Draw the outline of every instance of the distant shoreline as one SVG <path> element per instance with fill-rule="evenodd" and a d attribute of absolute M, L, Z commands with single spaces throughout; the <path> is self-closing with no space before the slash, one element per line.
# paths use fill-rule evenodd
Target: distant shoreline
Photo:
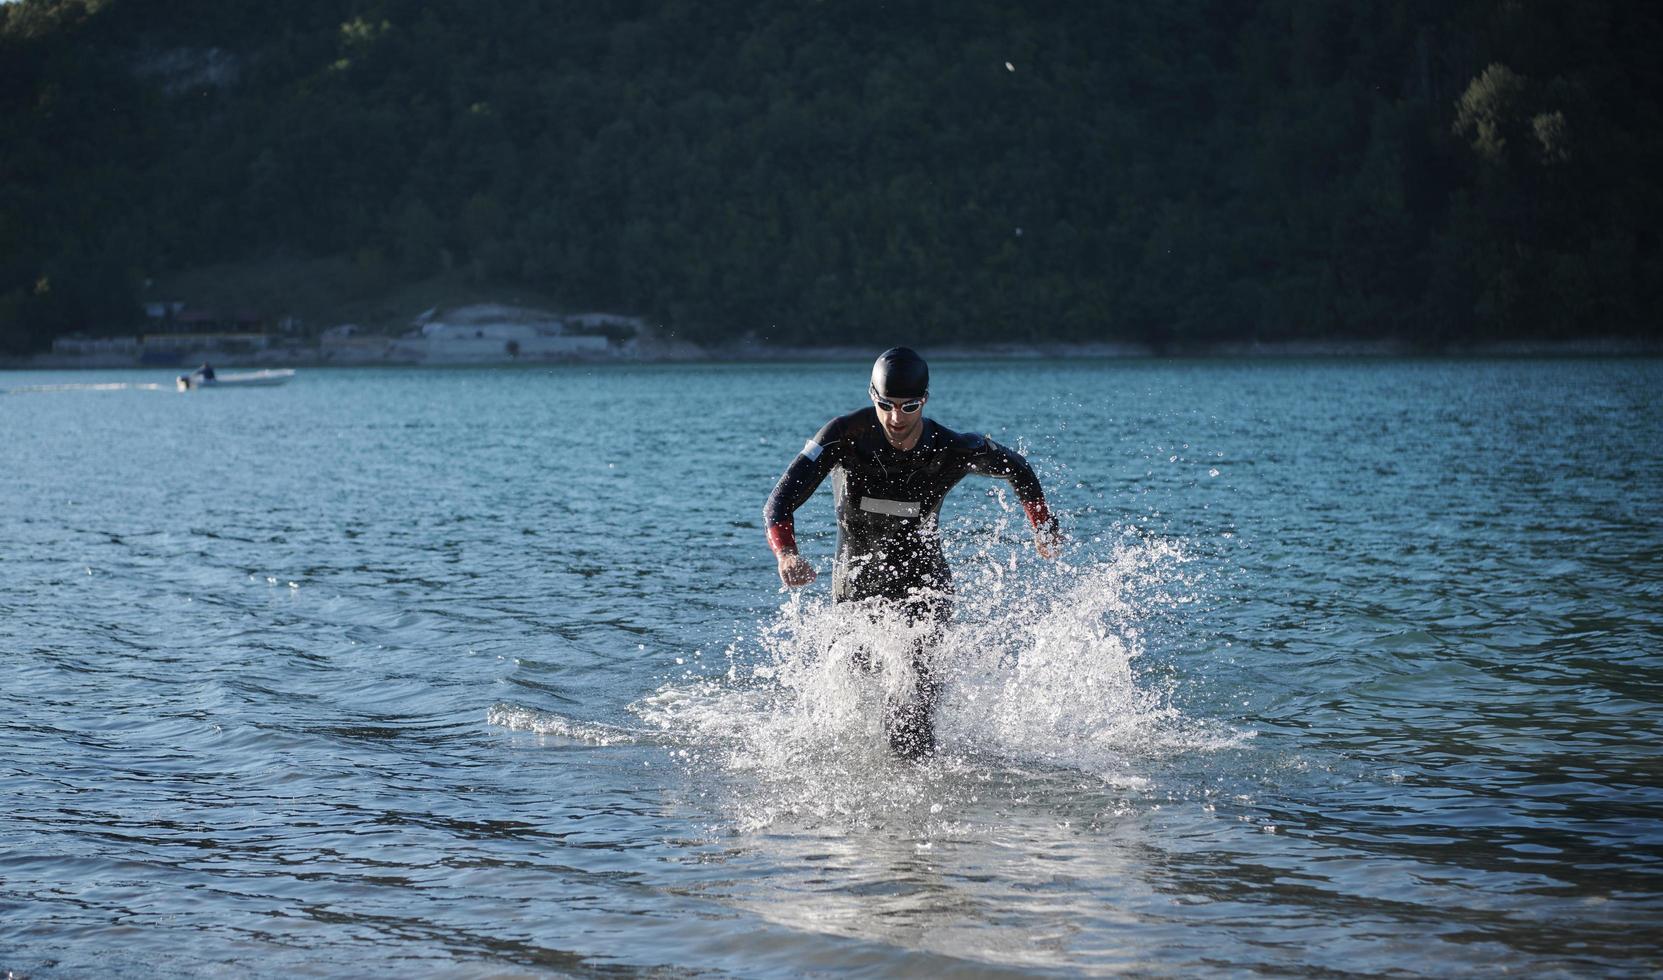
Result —
<path fill-rule="evenodd" d="M 1663 356 L 1663 344 L 1619 337 L 1561 342 L 1500 342 L 1451 346 L 1441 350 L 1426 350 L 1395 342 L 1373 341 L 1308 341 L 1240 342 L 1167 346 L 1164 350 L 1145 344 L 1120 342 L 1080 343 L 1042 341 L 1019 344 L 943 344 L 919 348 L 933 359 L 953 360 L 990 359 L 1029 360 L 1064 359 L 1172 359 L 1383 358 L 1546 357 Z M 815 347 L 753 344 L 712 347 L 707 360 L 720 361 L 858 360 L 872 357 L 876 345 Z"/>
<path fill-rule="evenodd" d="M 140 358 L 125 355 L 44 353 L 25 357 L 0 358 L 0 370 L 154 369 L 160 372 L 185 372 L 205 360 L 243 367 L 508 367 L 571 364 L 713 363 L 855 361 L 871 358 L 877 345 L 806 346 L 751 343 L 704 346 L 684 341 L 647 339 L 604 351 L 558 357 L 485 359 L 402 359 L 330 356 L 315 348 L 281 348 L 237 353 L 204 351 L 173 364 L 144 363 Z M 1239 342 L 1169 346 L 1162 350 L 1148 344 L 1040 342 L 1001 344 L 940 344 L 921 348 L 934 360 L 1094 360 L 1317 359 L 1545 357 L 1663 357 L 1663 343 L 1629 338 L 1600 338 L 1571 341 L 1510 341 L 1457 345 L 1429 351 L 1391 341 L 1307 341 Z"/>

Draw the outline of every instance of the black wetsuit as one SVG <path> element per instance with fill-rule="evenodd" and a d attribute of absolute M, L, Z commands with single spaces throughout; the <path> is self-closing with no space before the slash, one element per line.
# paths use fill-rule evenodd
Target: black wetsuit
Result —
<path fill-rule="evenodd" d="M 833 475 L 838 538 L 832 593 L 836 602 L 878 598 L 899 602 L 910 617 L 944 623 L 951 615 L 951 575 L 942 551 L 938 528 L 939 511 L 946 494 L 968 473 L 1008 479 L 1034 525 L 1049 524 L 1042 487 L 1024 458 L 982 435 L 956 433 L 926 418 L 917 444 L 910 450 L 898 450 L 887 441 L 875 409 L 868 407 L 828 422 L 792 462 L 769 497 L 763 513 L 772 546 L 794 548 L 793 514 L 829 475 Z M 922 696 L 914 705 L 902 707 L 889 727 L 891 741 L 902 754 L 921 755 L 934 748 L 930 716 L 935 690 L 922 648 L 914 657 Z"/>
<path fill-rule="evenodd" d="M 839 534 L 832 593 L 837 602 L 875 597 L 902 600 L 918 599 L 920 590 L 950 593 L 951 580 L 936 526 L 944 497 L 967 473 L 1008 479 L 1024 504 L 1043 506 L 1043 490 L 1025 459 L 982 435 L 956 433 L 926 418 L 917 445 L 904 451 L 891 446 L 872 407 L 831 420 L 806 445 L 779 480 L 764 509 L 766 527 L 791 526 L 794 511 L 806 501 L 829 474 L 833 476 Z"/>

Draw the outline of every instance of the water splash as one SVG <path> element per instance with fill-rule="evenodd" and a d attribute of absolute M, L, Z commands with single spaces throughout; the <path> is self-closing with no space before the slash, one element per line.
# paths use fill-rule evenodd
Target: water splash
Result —
<path fill-rule="evenodd" d="M 501 727 L 597 746 L 629 745 L 655 740 L 652 733 L 644 733 L 620 726 L 576 720 L 556 713 L 541 711 L 519 705 L 502 703 L 491 706 L 487 713 L 487 723 Z"/>
<path fill-rule="evenodd" d="M 882 610 L 793 594 L 756 633 L 731 647 L 726 675 L 668 683 L 630 707 L 647 725 L 694 747 L 681 755 L 690 767 L 732 776 L 734 816 L 741 827 L 755 829 L 782 818 L 864 824 L 961 812 L 991 792 L 1024 793 L 1041 784 L 1088 784 L 1115 791 L 1141 792 L 1149 785 L 1148 773 L 1174 754 L 1239 744 L 1244 734 L 1188 719 L 1174 706 L 1170 681 L 1158 670 L 1141 675 L 1134 667 L 1145 648 L 1144 628 L 1190 597 L 1184 550 L 1172 540 L 1129 538 L 1075 562 L 1037 563 L 983 533 L 980 551 L 959 563 L 958 614 L 933 645 L 932 661 L 942 692 L 936 717 L 939 757 L 922 765 L 895 759 L 882 732 L 885 701 L 906 696 L 913 677 L 906 664 L 929 629 Z"/>

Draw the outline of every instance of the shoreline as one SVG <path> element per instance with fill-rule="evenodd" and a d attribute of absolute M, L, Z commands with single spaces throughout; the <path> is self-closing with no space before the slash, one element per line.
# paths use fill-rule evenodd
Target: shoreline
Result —
<path fill-rule="evenodd" d="M 205 360 L 252 368 L 387 367 L 511 367 L 571 364 L 744 363 L 863 361 L 873 356 L 875 345 L 784 345 L 745 343 L 703 346 L 691 342 L 641 339 L 601 351 L 532 358 L 410 358 L 348 355 L 316 348 L 276 348 L 247 352 L 200 351 L 173 364 L 145 363 L 141 357 L 109 353 L 84 354 L 44 353 L 23 357 L 0 358 L 0 370 L 155 369 L 159 371 L 186 371 Z M 1384 341 L 1310 341 L 1236 342 L 1171 346 L 1161 349 L 1145 344 L 1118 342 L 1035 342 L 1015 344 L 947 344 L 924 347 L 932 360 L 1210 360 L 1461 358 L 1663 357 L 1663 342 L 1626 338 L 1600 338 L 1570 341 L 1508 341 L 1455 345 L 1433 351 Z"/>
<path fill-rule="evenodd" d="M 1236 342 L 1169 346 L 1162 350 L 1147 344 L 1120 342 L 1035 342 L 1020 344 L 948 344 L 919 347 L 932 360 L 1197 360 L 1238 358 L 1246 360 L 1352 358 L 1364 359 L 1425 358 L 1663 356 L 1663 341 L 1652 342 L 1623 338 L 1603 338 L 1560 342 L 1502 342 L 1456 345 L 1434 351 L 1396 342 L 1372 341 L 1310 341 Z M 793 346 L 752 344 L 711 347 L 707 360 L 743 362 L 846 360 L 871 359 L 876 348 L 865 346 Z"/>

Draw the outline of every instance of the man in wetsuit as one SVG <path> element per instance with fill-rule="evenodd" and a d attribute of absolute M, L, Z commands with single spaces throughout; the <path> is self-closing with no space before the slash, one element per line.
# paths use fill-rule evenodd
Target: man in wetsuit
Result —
<path fill-rule="evenodd" d="M 981 435 L 956 433 L 921 415 L 928 396 L 928 368 L 924 360 L 909 348 L 894 348 L 878 356 L 868 387 L 873 406 L 830 420 L 805 446 L 776 485 L 764 508 L 764 524 L 783 584 L 792 588 L 814 581 L 817 572 L 796 550 L 792 516 L 829 474 L 833 476 L 838 539 L 833 575 L 834 602 L 870 600 L 895 604 L 912 621 L 942 624 L 951 616 L 951 576 L 942 551 L 937 522 L 944 495 L 968 473 L 1009 480 L 1024 507 L 1041 556 L 1055 557 L 1061 539 L 1036 476 L 1021 456 Z M 934 752 L 933 709 L 938 687 L 932 679 L 927 650 L 921 645 L 913 654 L 916 697 L 886 711 L 885 730 L 893 750 L 904 757 L 919 758 Z"/>

